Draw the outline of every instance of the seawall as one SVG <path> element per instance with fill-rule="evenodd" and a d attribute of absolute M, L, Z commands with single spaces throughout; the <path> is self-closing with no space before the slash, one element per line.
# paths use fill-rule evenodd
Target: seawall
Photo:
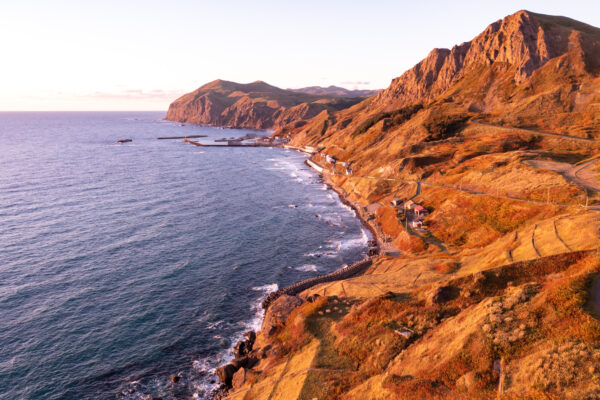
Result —
<path fill-rule="evenodd" d="M 295 295 L 307 289 L 317 285 L 323 283 L 346 279 L 362 273 L 368 269 L 372 264 L 372 258 L 367 258 L 346 267 L 344 267 L 328 274 L 307 279 L 272 293 L 263 301 L 262 306 L 266 310 L 271 303 L 283 294 L 290 295 Z"/>

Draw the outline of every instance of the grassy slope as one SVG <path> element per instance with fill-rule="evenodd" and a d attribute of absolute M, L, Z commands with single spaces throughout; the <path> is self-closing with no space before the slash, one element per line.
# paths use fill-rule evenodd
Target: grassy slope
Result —
<path fill-rule="evenodd" d="M 365 275 L 308 289 L 302 296 L 318 294 L 327 299 L 292 317 L 283 331 L 290 330 L 286 339 L 270 343 L 286 349 L 284 359 L 268 358 L 258 366 L 283 365 L 289 357 L 300 357 L 316 345 L 310 371 L 287 369 L 280 377 L 303 375 L 302 388 L 286 398 L 399 399 L 505 398 L 515 399 L 597 398 L 600 393 L 600 324 L 588 311 L 590 281 L 600 269 L 600 261 L 595 251 L 600 243 L 600 213 L 582 208 L 581 204 L 600 204 L 600 197 L 573 184 L 559 172 L 537 168 L 529 160 L 555 161 L 574 164 L 599 154 L 600 144 L 529 133 L 509 127 L 520 127 L 600 140 L 600 79 L 596 71 L 585 71 L 570 54 L 551 60 L 520 85 L 513 83 L 511 68 L 500 64 L 472 70 L 436 99 L 422 104 L 422 109 L 408 109 L 412 104 L 395 113 L 372 107 L 369 99 L 337 113 L 322 113 L 302 127 L 287 126 L 278 133 L 291 136 L 293 143 L 317 146 L 341 160 L 353 162 L 354 176 L 333 175 L 332 179 L 359 207 L 380 203 L 375 219 L 402 252 L 401 257 L 379 256 Z M 427 219 L 431 236 L 421 238 L 409 234 L 388 204 L 393 197 L 409 198 L 415 193 L 416 179 L 428 182 L 416 200 L 432 211 Z M 535 15 L 544 24 L 556 24 L 597 38 L 599 30 L 566 18 Z M 440 286 L 448 287 L 446 301 L 434 304 L 431 297 Z M 272 380 L 262 388 L 266 399 L 278 390 Z M 406 341 L 395 330 L 409 327 L 416 335 Z M 330 314 L 335 301 L 352 304 Z M 431 237 L 445 246 L 446 252 L 431 244 Z"/>

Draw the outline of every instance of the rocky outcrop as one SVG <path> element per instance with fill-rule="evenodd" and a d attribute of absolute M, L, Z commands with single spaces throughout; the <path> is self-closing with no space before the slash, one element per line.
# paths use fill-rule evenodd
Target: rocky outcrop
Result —
<path fill-rule="evenodd" d="M 220 382 L 229 387 L 231 387 L 232 381 L 234 375 L 237 370 L 232 364 L 227 364 L 220 367 L 216 370 L 217 376 Z"/>
<path fill-rule="evenodd" d="M 353 96 L 343 97 L 326 94 L 314 94 L 281 89 L 261 81 L 246 84 L 242 84 L 221 80 L 216 80 L 205 85 L 196 90 L 177 99 L 170 105 L 166 116 L 166 120 L 189 123 L 243 128 L 264 129 L 273 129 L 291 122 L 305 120 L 313 117 L 325 110 L 334 111 L 346 108 L 359 102 L 362 98 Z"/>
<path fill-rule="evenodd" d="M 267 337 L 273 334 L 277 328 L 283 326 L 288 317 L 292 311 L 303 303 L 303 300 L 298 297 L 284 294 L 278 297 L 270 306 L 265 315 L 261 328 L 261 333 Z"/>
<path fill-rule="evenodd" d="M 246 369 L 242 367 L 233 375 L 232 382 L 232 386 L 235 390 L 236 389 L 240 388 L 245 383 L 246 377 Z"/>

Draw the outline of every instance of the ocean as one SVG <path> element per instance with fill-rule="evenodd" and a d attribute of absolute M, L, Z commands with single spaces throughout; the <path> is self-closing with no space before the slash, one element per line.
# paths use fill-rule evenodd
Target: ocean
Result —
<path fill-rule="evenodd" d="M 288 150 L 267 148 L 201 148 L 175 140 L 155 140 L 163 136 L 207 135 L 203 142 L 261 132 L 194 126 L 163 121 L 162 112 L 134 112 L 20 113 L 0 112 L 0 399 L 205 399 L 216 384 L 211 370 L 232 357 L 231 348 L 247 329 L 259 329 L 262 316 L 260 302 L 270 291 L 330 271 L 364 258 L 369 234 L 355 216 L 304 162 L 306 155 Z M 116 144 L 122 138 L 132 138 L 132 143 Z M 182 377 L 176 384 L 170 381 L 172 374 Z"/>

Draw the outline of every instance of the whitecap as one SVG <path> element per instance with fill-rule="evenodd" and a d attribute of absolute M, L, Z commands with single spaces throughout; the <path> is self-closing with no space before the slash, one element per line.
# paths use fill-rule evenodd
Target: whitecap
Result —
<path fill-rule="evenodd" d="M 350 238 L 343 241 L 341 248 L 345 250 L 359 247 L 366 248 L 371 234 L 363 228 L 361 228 L 361 235 L 358 237 Z"/>
<path fill-rule="evenodd" d="M 304 265 L 294 268 L 299 271 L 308 272 L 316 272 L 318 271 L 318 267 L 314 264 L 304 264 Z"/>
<path fill-rule="evenodd" d="M 342 219 L 340 215 L 336 213 L 331 213 L 333 214 L 328 214 L 323 216 L 322 219 L 328 224 L 332 226 L 341 227 L 342 225 Z"/>

